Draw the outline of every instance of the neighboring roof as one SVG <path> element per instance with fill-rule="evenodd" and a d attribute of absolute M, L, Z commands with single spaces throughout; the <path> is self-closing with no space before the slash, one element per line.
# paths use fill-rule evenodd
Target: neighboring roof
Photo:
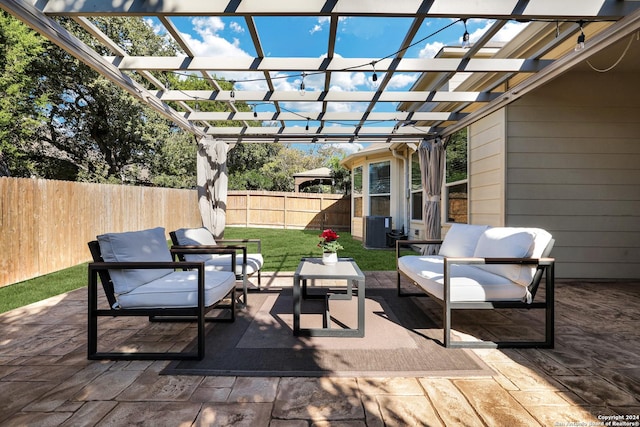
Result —
<path fill-rule="evenodd" d="M 198 135 L 222 139 L 229 144 L 241 142 L 351 142 L 360 137 L 363 141 L 390 142 L 416 142 L 429 135 L 447 135 L 500 108 L 640 29 L 640 1 L 606 0 L 559 1 L 539 0 L 485 0 L 481 1 L 445 0 L 420 1 L 288 0 L 185 1 L 181 0 L 148 1 L 134 0 L 117 2 L 102 0 L 0 0 L 0 7 L 18 18 L 182 127 Z M 232 16 L 243 22 L 252 38 L 255 57 L 199 57 L 173 22 L 176 17 Z M 326 57 L 271 57 L 263 50 L 259 25 L 268 25 L 270 17 L 316 17 L 329 20 Z M 340 20 L 348 17 L 399 18 L 408 20 L 407 30 L 397 51 L 383 58 L 342 57 L 335 50 Z M 107 37 L 91 20 L 98 16 L 137 16 L 157 18 L 166 32 L 182 49 L 183 57 L 135 57 Z M 475 18 L 495 20 L 487 32 L 468 49 L 445 49 L 439 58 L 407 58 L 404 53 L 414 42 L 427 18 L 451 18 L 451 22 Z M 298 91 L 278 90 L 273 77 L 284 73 L 295 75 L 324 74 L 323 91 L 307 92 L 302 103 Z M 358 71 L 370 76 L 374 68 L 381 76 L 375 89 L 365 92 L 335 90 L 331 83 L 333 75 L 346 71 Z M 156 75 L 165 72 L 199 73 L 210 82 L 212 89 L 205 91 L 169 90 Z M 213 76 L 225 72 L 257 73 L 264 76 L 264 90 L 223 90 Z M 61 16 L 70 17 L 95 38 L 95 45 L 105 47 L 113 53 L 102 56 L 68 32 L 54 19 Z M 491 38 L 511 20 L 530 23 L 523 33 L 497 51 L 491 44 Z M 393 76 L 420 72 L 422 76 L 412 90 L 390 90 Z M 229 106 L 226 112 L 196 112 L 187 102 L 224 101 Z M 274 110 L 269 112 L 238 112 L 234 100 L 250 103 L 269 103 Z M 581 29 L 581 20 L 589 48 L 574 53 L 572 48 Z M 362 103 L 358 111 L 332 111 L 329 103 Z M 154 89 L 148 90 L 130 77 L 131 72 L 143 76 Z M 215 126 L 230 119 L 244 124 L 239 127 Z M 399 112 L 382 108 L 383 103 L 400 104 Z M 276 126 L 250 125 L 254 122 L 274 122 Z M 166 102 L 178 103 L 176 109 L 169 107 Z"/>
<path fill-rule="evenodd" d="M 356 152 L 350 154 L 340 161 L 340 163 L 344 168 L 350 169 L 355 161 L 361 158 L 369 156 L 383 155 L 385 154 L 392 155 L 393 146 L 385 143 L 374 143 Z"/>
<path fill-rule="evenodd" d="M 314 169 L 301 172 L 293 174 L 294 177 L 311 177 L 324 178 L 331 177 L 331 172 L 330 168 L 326 167 L 322 167 L 320 168 Z"/>

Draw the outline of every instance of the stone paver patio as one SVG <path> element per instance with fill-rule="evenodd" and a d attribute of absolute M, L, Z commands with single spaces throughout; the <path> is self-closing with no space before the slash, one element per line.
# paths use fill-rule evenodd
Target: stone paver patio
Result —
<path fill-rule="evenodd" d="M 306 426 L 501 426 L 640 425 L 640 293 L 640 283 L 601 283 L 560 281 L 557 285 L 556 320 L 556 347 L 552 350 L 474 350 L 495 372 L 493 376 L 476 377 L 364 378 L 271 378 L 176 376 L 158 375 L 168 362 L 119 362 L 86 360 L 86 290 L 82 289 L 0 315 L 0 424 L 10 426 L 112 426 L 135 425 L 164 426 L 266 426 L 283 427 Z M 183 346 L 193 338 L 192 332 L 181 334 L 181 328 L 193 328 L 183 324 L 159 330 L 148 338 L 162 347 Z M 395 286 L 395 272 L 367 272 L 367 286 Z M 291 286 L 292 273 L 262 276 L 267 286 Z M 136 323 L 146 319 L 113 319 L 122 323 L 122 336 L 100 338 L 117 340 L 135 331 Z"/>

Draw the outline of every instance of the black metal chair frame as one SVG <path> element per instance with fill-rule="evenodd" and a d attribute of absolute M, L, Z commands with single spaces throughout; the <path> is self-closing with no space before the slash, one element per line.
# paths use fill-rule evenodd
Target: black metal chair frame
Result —
<path fill-rule="evenodd" d="M 209 306 L 205 306 L 205 271 L 203 262 L 104 262 L 100 252 L 98 241 L 90 241 L 88 245 L 94 261 L 88 265 L 88 359 L 93 360 L 107 359 L 112 360 L 202 360 L 205 353 L 205 322 L 235 322 L 236 301 L 235 294 L 235 287 L 221 300 Z M 151 321 L 184 321 L 197 322 L 197 345 L 194 352 L 99 352 L 97 348 L 98 344 L 98 317 L 117 317 L 119 316 L 146 316 Z M 109 270 L 122 269 L 172 269 L 196 270 L 198 279 L 198 297 L 197 306 L 185 308 L 147 308 L 141 309 L 113 308 L 117 302 Z M 98 279 L 99 277 L 109 305 L 108 309 L 98 308 Z M 231 311 L 228 317 L 206 317 L 207 313 L 214 309 L 226 309 Z M 231 254 L 235 263 L 236 252 L 228 249 L 218 249 L 219 253 Z M 222 303 L 226 298 L 231 300 L 229 304 Z M 172 253 L 175 257 L 178 252 L 172 249 Z"/>
<path fill-rule="evenodd" d="M 448 348 L 553 348 L 554 344 L 555 300 L 554 294 L 555 290 L 555 259 L 548 257 L 554 245 L 553 238 L 539 259 L 529 258 L 460 258 L 444 257 L 444 295 L 442 300 L 423 289 L 397 267 L 397 285 L 398 295 L 402 297 L 412 296 L 425 297 L 432 297 L 443 309 L 442 319 L 443 323 L 444 346 Z M 501 264 L 536 265 L 536 271 L 531 283 L 527 287 L 531 295 L 532 302 L 528 303 L 524 301 L 504 301 L 454 302 L 450 301 L 451 290 L 450 275 L 450 268 L 451 264 Z M 451 318 L 454 310 L 476 310 L 494 309 L 545 309 L 545 341 L 451 341 Z M 437 245 L 442 244 L 442 240 L 404 240 L 396 242 L 396 261 L 401 255 L 401 248 L 426 244 Z M 414 286 L 419 287 L 422 292 L 403 292 L 401 288 L 401 276 L 408 278 Z M 545 296 L 544 301 L 534 301 L 543 276 L 545 277 Z"/>

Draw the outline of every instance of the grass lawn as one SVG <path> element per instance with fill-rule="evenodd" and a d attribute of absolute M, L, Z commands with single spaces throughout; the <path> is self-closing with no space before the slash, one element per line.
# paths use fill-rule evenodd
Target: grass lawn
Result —
<path fill-rule="evenodd" d="M 248 238 L 259 238 L 262 242 L 262 251 L 265 261 L 263 271 L 295 271 L 301 257 L 321 257 L 321 250 L 317 247 L 319 230 L 291 230 L 256 228 L 226 228 L 224 237 L 229 239 Z M 9 286 L 0 288 L 0 313 L 38 301 L 85 286 L 87 282 L 87 268 L 85 263 L 70 268 Z M 395 270 L 395 250 L 389 249 L 365 249 L 360 241 L 354 240 L 349 232 L 340 232 L 340 242 L 345 249 L 337 253 L 342 257 L 352 257 L 363 271 L 372 271 Z"/>

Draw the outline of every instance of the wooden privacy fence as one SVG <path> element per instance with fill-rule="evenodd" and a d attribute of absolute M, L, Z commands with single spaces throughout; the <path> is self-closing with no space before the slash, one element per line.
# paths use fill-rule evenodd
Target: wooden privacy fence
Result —
<path fill-rule="evenodd" d="M 197 191 L 159 188 L 0 177 L 0 245 L 2 252 L 0 259 L 0 287 L 80 264 L 91 259 L 86 243 L 102 233 L 128 231 L 162 226 L 168 231 L 183 227 L 196 227 L 202 225 L 197 202 Z M 227 224 L 233 226 L 288 228 L 319 228 L 324 225 L 340 229 L 348 229 L 350 200 L 334 195 L 314 195 L 260 192 L 232 192 L 228 195 Z"/>
<path fill-rule="evenodd" d="M 240 226 L 295 229 L 315 229 L 332 228 L 340 230 L 350 230 L 350 198 L 342 195 L 330 194 L 299 193 L 253 191 L 228 191 L 226 225 L 231 226 Z"/>

